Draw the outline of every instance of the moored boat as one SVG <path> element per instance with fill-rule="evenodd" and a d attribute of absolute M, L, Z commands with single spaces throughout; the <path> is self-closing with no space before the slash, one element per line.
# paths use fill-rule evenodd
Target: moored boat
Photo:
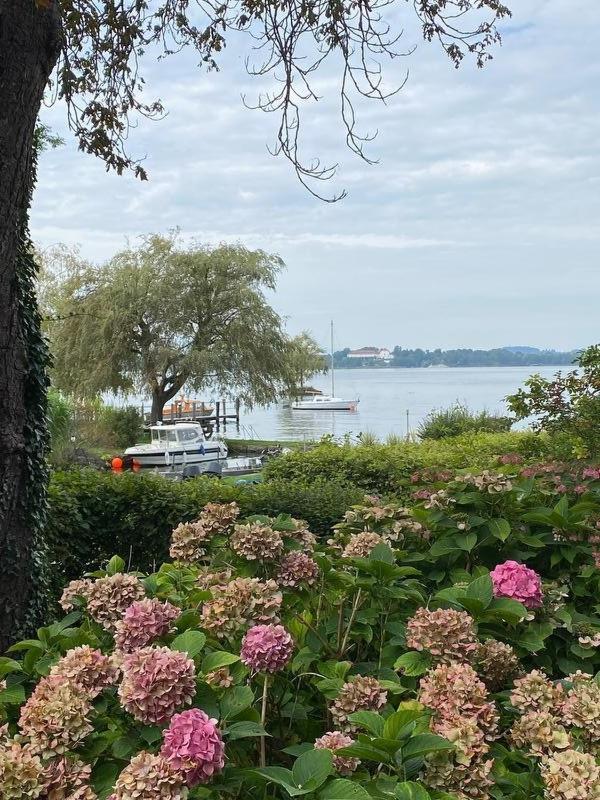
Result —
<path fill-rule="evenodd" d="M 292 403 L 292 409 L 297 410 L 324 411 L 328 410 L 335 411 L 355 411 L 358 406 L 359 400 L 346 400 L 341 398 L 328 395 L 324 395 L 305 399 L 297 400 Z"/>
<path fill-rule="evenodd" d="M 125 458 L 141 468 L 170 466 L 169 467 L 183 466 L 227 459 L 228 451 L 226 443 L 217 436 L 206 434 L 201 424 L 192 422 L 172 424 L 158 424 L 150 426 L 151 436 L 151 443 L 137 444 L 125 450 Z"/>

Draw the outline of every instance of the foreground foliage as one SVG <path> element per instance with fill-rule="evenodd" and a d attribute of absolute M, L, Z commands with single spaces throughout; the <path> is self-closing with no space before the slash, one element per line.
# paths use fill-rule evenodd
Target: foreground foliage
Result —
<path fill-rule="evenodd" d="M 7 684 L 0 698 L 8 725 L 0 752 L 0 777 L 7 798 L 184 798 L 282 798 L 306 796 L 310 800 L 417 800 L 461 798 L 528 800 L 594 800 L 600 797 L 600 685 L 593 676 L 600 667 L 600 618 L 596 613 L 600 574 L 600 470 L 573 471 L 556 464 L 523 467 L 514 453 L 499 470 L 476 473 L 419 472 L 413 475 L 411 508 L 369 497 L 349 509 L 321 544 L 305 523 L 286 516 L 241 518 L 237 504 L 207 505 L 195 522 L 178 524 L 171 536 L 169 561 L 153 574 L 126 573 L 124 560 L 114 556 L 105 569 L 69 584 L 60 602 L 68 615 L 19 645 L 0 664 Z"/>

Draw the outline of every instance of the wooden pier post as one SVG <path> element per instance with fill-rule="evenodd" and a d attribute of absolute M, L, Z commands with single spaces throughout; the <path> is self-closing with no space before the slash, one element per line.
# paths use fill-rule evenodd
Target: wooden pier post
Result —
<path fill-rule="evenodd" d="M 222 409 L 223 419 L 224 431 L 226 431 L 227 425 L 227 419 L 226 402 L 225 397 L 222 401 Z"/>
<path fill-rule="evenodd" d="M 216 401 L 216 428 L 218 432 L 220 429 L 220 401 Z"/>
<path fill-rule="evenodd" d="M 240 400 L 239 395 L 236 399 L 235 404 L 236 427 L 236 432 L 239 433 L 240 421 Z"/>

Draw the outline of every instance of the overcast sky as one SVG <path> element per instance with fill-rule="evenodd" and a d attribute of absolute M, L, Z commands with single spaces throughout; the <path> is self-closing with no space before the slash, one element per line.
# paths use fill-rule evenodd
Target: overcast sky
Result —
<path fill-rule="evenodd" d="M 180 227 L 184 236 L 208 242 L 233 241 L 279 253 L 287 264 L 273 302 L 293 333 L 309 328 L 320 342 L 327 342 L 329 319 L 336 321 L 336 346 L 491 347 L 516 344 L 569 349 L 599 341 L 598 308 L 600 297 L 600 53 L 598 46 L 600 6 L 587 0 L 508 0 L 514 18 L 503 26 L 503 44 L 484 71 L 467 62 L 458 72 L 434 44 L 419 43 L 417 28 L 407 23 L 403 45 L 419 44 L 416 54 L 386 65 L 386 83 L 392 87 L 410 69 L 406 88 L 385 106 L 371 101 L 359 105 L 361 127 L 380 133 L 368 152 L 380 162 L 369 167 L 346 149 L 338 114 L 337 71 L 331 62 L 317 79 L 322 101 L 304 109 L 304 154 L 341 163 L 332 190 L 348 189 L 348 197 L 335 205 L 324 204 L 305 193 L 285 160 L 272 158 L 265 147 L 273 142 L 276 118 L 243 107 L 241 92 L 251 100 L 268 85 L 244 73 L 245 39 L 231 43 L 218 74 L 198 70 L 191 53 L 146 66 L 147 84 L 170 112 L 162 122 L 142 121 L 130 136 L 129 151 L 146 157 L 149 182 L 107 174 L 101 162 L 80 153 L 65 126 L 64 108 L 46 110 L 44 120 L 66 139 L 65 147 L 43 154 L 32 219 L 32 236 L 41 247 L 60 242 L 79 245 L 85 257 L 99 262 L 139 235 Z M 411 4 L 397 3 L 404 21 L 411 19 Z"/>

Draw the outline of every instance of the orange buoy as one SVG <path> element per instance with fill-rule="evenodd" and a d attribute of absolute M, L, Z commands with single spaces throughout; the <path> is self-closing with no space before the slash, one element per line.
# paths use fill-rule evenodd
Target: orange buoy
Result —
<path fill-rule="evenodd" d="M 111 461 L 111 468 L 115 471 L 121 471 L 123 468 L 123 459 L 117 456 L 118 457 L 114 457 Z"/>

